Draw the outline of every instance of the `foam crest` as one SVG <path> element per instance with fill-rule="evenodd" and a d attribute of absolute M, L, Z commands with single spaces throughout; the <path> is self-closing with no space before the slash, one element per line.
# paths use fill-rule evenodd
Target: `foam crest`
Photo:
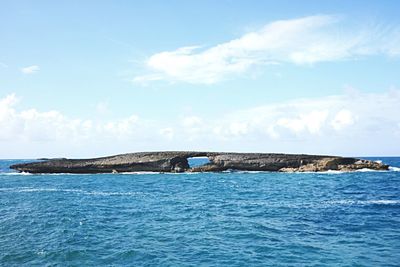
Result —
<path fill-rule="evenodd" d="M 400 167 L 389 167 L 389 170 L 392 171 L 399 172 L 400 171 Z"/>
<path fill-rule="evenodd" d="M 191 172 L 177 173 L 161 172 L 141 171 L 136 172 L 122 172 L 113 174 L 111 173 L 96 173 L 95 175 L 149 175 L 168 174 L 175 175 L 184 174 L 188 174 L 203 173 L 201 172 Z M 47 173 L 39 174 L 41 173 L 36 174 L 25 172 L 0 172 L 0 175 L 9 176 L 13 176 L 36 175 L 48 175 L 57 176 L 74 175 L 72 176 L 81 175 L 94 175 L 90 173 L 86 174 L 70 173 Z M 328 171 L 314 172 L 310 171 L 304 172 L 295 172 L 293 173 L 300 174 L 338 174 L 351 173 L 347 171 L 329 170 Z M 244 173 L 242 174 L 251 173 L 271 173 L 271 171 L 253 171 L 231 170 L 226 170 L 221 173 Z M 364 169 L 355 170 L 355 172 L 388 172 L 383 170 L 375 170 L 366 168 L 362 168 Z M 396 167 L 390 166 L 388 171 L 400 172 L 400 167 Z"/>
<path fill-rule="evenodd" d="M 20 176 L 29 175 L 33 175 L 33 174 L 26 172 L 0 172 L 0 175 L 13 176 Z"/>
<path fill-rule="evenodd" d="M 130 196 L 141 195 L 144 193 L 138 192 L 115 192 L 93 191 L 87 191 L 79 189 L 70 189 L 48 188 L 40 188 L 22 187 L 18 187 L 16 188 L 0 188 L 0 192 L 20 193 L 49 192 L 73 193 L 78 194 L 88 195 L 103 196 Z"/>
<path fill-rule="evenodd" d="M 400 204 L 400 200 L 338 200 L 336 201 L 329 201 L 328 204 L 349 205 L 395 205 Z"/>

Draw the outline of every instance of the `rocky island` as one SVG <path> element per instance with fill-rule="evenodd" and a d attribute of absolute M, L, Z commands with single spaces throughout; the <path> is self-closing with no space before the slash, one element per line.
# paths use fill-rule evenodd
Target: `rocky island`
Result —
<path fill-rule="evenodd" d="M 319 172 L 332 170 L 345 171 L 353 171 L 361 169 L 384 170 L 388 170 L 389 166 L 378 162 L 348 157 L 294 154 L 252 153 L 203 152 L 180 151 L 172 152 L 145 152 L 131 153 L 112 156 L 88 159 L 68 159 L 62 158 L 41 160 L 36 162 L 12 165 L 11 168 L 21 172 L 36 173 L 107 173 L 134 172 L 170 172 L 174 173 L 189 172 L 219 172 L 229 170 L 252 171 L 302 172 Z M 209 162 L 203 165 L 195 167 L 190 167 L 188 158 L 207 157 Z"/>

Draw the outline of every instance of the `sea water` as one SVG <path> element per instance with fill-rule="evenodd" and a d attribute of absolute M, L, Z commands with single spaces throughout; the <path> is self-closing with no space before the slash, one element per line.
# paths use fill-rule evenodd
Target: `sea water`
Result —
<path fill-rule="evenodd" d="M 60 174 L 33 175 L 12 173 L 8 166 L 21 161 L 5 160 L 0 161 L 0 265 L 5 266 L 225 266 L 400 266 L 400 158 L 375 158 L 395 167 L 389 171 L 306 173 L 233 172 L 215 173 L 168 174 L 149 173 L 143 174 L 118 174 L 76 175 Z"/>

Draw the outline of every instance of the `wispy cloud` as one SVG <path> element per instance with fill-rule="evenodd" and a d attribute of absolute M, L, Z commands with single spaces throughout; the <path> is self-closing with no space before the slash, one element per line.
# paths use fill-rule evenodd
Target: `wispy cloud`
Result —
<path fill-rule="evenodd" d="M 320 62 L 352 59 L 368 55 L 381 54 L 392 56 L 400 56 L 400 29 L 396 27 L 371 26 L 364 28 L 359 28 L 347 25 L 342 17 L 329 15 L 319 15 L 296 19 L 275 21 L 266 25 L 258 31 L 250 32 L 236 39 L 207 48 L 196 46 L 181 47 L 176 50 L 157 53 L 149 57 L 145 63 L 146 74 L 134 77 L 134 81 L 142 83 L 160 80 L 189 82 L 190 83 L 210 84 L 215 83 L 231 76 L 244 73 L 253 67 L 268 64 L 283 64 L 287 63 L 300 65 Z"/>
<path fill-rule="evenodd" d="M 106 101 L 101 101 L 97 103 L 95 107 L 98 114 L 100 115 L 104 115 L 109 113 L 110 111 L 109 107 L 109 103 Z"/>
<path fill-rule="evenodd" d="M 8 68 L 8 65 L 2 62 L 0 62 L 0 67 L 4 68 Z"/>
<path fill-rule="evenodd" d="M 32 74 L 37 73 L 40 69 L 41 68 L 37 65 L 32 65 L 30 66 L 24 67 L 20 69 L 23 74 Z"/>
<path fill-rule="evenodd" d="M 80 118 L 71 118 L 59 111 L 40 111 L 34 108 L 28 109 L 19 109 L 18 98 L 12 94 L 0 99 L 0 142 L 2 147 L 1 153 L 12 153 L 20 151 L 20 156 L 27 156 L 29 149 L 34 150 L 36 144 L 40 144 L 40 152 L 56 153 L 56 146 L 63 154 L 74 149 L 71 153 L 78 151 L 82 154 L 103 154 L 141 150 L 177 150 L 181 149 L 200 150 L 261 151 L 270 152 L 313 153 L 342 154 L 353 155 L 396 154 L 400 145 L 400 105 L 400 90 L 393 89 L 382 93 L 363 93 L 355 91 L 340 95 L 307 99 L 298 99 L 236 111 L 211 117 L 184 115 L 167 120 L 161 119 L 142 118 L 135 114 L 125 117 L 111 119 L 95 118 L 84 119 Z"/>

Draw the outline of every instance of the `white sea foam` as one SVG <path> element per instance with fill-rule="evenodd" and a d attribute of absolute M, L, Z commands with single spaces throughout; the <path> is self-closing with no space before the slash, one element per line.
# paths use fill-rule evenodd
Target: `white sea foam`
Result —
<path fill-rule="evenodd" d="M 0 173 L 0 175 L 13 176 L 29 175 L 33 175 L 33 174 L 26 172 L 7 172 L 3 173 Z"/>
<path fill-rule="evenodd" d="M 141 174 L 139 175 L 152 174 L 162 174 L 161 172 L 157 172 L 145 171 L 138 171 L 136 172 L 125 172 L 113 173 L 115 174 L 130 175 L 134 175 Z"/>
<path fill-rule="evenodd" d="M 400 167 L 391 167 L 390 165 L 389 170 L 377 170 L 366 168 L 364 168 L 360 169 L 354 171 L 356 172 L 381 172 L 396 171 L 400 171 Z M 329 171 L 322 172 L 318 172 L 318 174 L 325 174 L 323 173 L 330 174 L 336 174 L 351 173 L 351 171 L 343 171 L 331 170 L 327 170 Z M 314 172 L 302 172 L 305 173 L 316 173 Z"/>
<path fill-rule="evenodd" d="M 400 167 L 389 167 L 389 170 L 392 171 L 399 172 L 400 171 Z"/>
<path fill-rule="evenodd" d="M 332 170 L 329 170 L 325 171 L 317 171 L 319 172 L 313 171 L 297 172 L 293 172 L 291 173 L 300 174 L 325 174 L 329 175 L 336 174 L 342 174 L 351 173 L 354 171 L 346 171 Z M 355 170 L 354 172 L 384 172 L 386 171 L 381 171 L 364 168 L 364 169 Z"/>
<path fill-rule="evenodd" d="M 106 196 L 129 196 L 142 195 L 142 193 L 138 192 L 110 192 L 94 191 L 86 192 L 88 191 L 83 191 L 82 194 L 89 195 Z"/>
<path fill-rule="evenodd" d="M 147 175 L 168 174 L 172 175 L 183 174 L 193 174 L 204 173 L 202 172 L 185 172 L 181 173 L 165 172 L 140 171 L 139 171 L 135 172 L 131 172 L 109 173 L 98 173 L 94 174 L 90 173 L 83 174 L 77 173 L 40 173 L 36 174 L 25 172 L 10 172 L 0 173 L 0 175 L 11 176 L 34 175 L 51 175 L 55 176 L 74 175 L 111 175 L 109 174 L 118 175 Z M 298 174 L 335 174 L 352 173 L 349 171 L 327 170 L 329 171 L 314 172 L 310 171 L 304 172 L 292 172 Z M 231 170 L 226 170 L 221 173 L 271 173 L 271 171 L 253 171 Z M 365 168 L 361 169 L 355 170 L 355 172 L 388 172 L 385 170 L 377 170 Z M 390 166 L 388 171 L 393 171 L 400 172 L 400 167 L 394 167 Z"/>
<path fill-rule="evenodd" d="M 84 176 L 97 175 L 145 175 L 152 174 L 150 175 L 159 174 L 165 174 L 160 172 L 154 172 L 144 171 L 142 172 L 130 172 L 110 173 L 37 173 L 17 172 L 10 172 L 0 173 L 0 175 L 11 176 L 30 175 L 44 175 L 59 176 L 63 176 L 67 175 L 69 176 L 73 176 L 80 175 L 78 176 L 86 175 Z M 167 174 L 178 174 L 176 173 L 164 173 Z"/>
<path fill-rule="evenodd" d="M 367 205 L 368 204 L 400 204 L 400 200 L 372 200 L 368 201 L 365 201 Z"/>
<path fill-rule="evenodd" d="M 271 173 L 271 171 L 249 171 L 243 170 L 227 169 L 229 170 L 220 171 L 223 173 Z"/>
<path fill-rule="evenodd" d="M 143 193 L 139 192 L 115 192 L 93 191 L 87 191 L 79 189 L 71 189 L 49 188 L 40 188 L 22 187 L 19 187 L 15 188 L 0 188 L 0 192 L 22 193 L 51 192 L 71 193 L 87 195 L 104 196 L 128 196 L 143 195 Z"/>
<path fill-rule="evenodd" d="M 327 174 L 325 175 L 339 174 L 350 173 L 345 171 L 332 170 L 328 170 L 326 171 L 318 171 L 320 172 L 312 171 L 296 172 L 282 172 L 280 173 L 289 174 L 299 174 L 297 175 L 306 174 Z"/>
<path fill-rule="evenodd" d="M 320 173 L 327 174 L 341 174 L 346 173 L 344 171 L 332 170 L 327 170 L 329 171 L 322 172 Z"/>
<path fill-rule="evenodd" d="M 380 205 L 391 205 L 400 204 L 400 200 L 337 200 L 335 201 L 329 201 L 325 203 L 330 204 L 349 205 L 369 205 L 373 204 Z"/>
<path fill-rule="evenodd" d="M 367 168 L 364 168 L 356 170 L 356 172 L 377 172 L 382 170 L 376 170 Z"/>

